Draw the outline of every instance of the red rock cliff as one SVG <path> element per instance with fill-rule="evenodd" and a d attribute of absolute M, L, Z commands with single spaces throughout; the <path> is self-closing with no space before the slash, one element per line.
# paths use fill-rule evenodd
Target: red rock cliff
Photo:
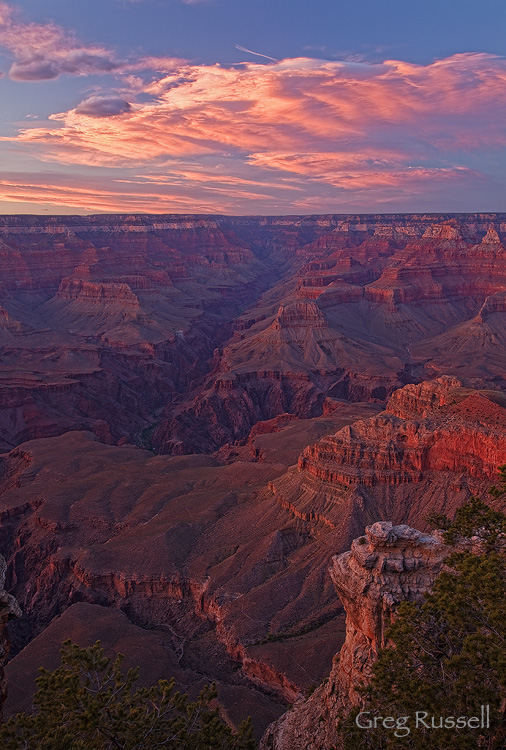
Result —
<path fill-rule="evenodd" d="M 470 495 L 485 491 L 494 480 L 497 467 L 506 462 L 506 418 L 505 397 L 500 391 L 466 389 L 455 377 L 448 376 L 418 384 L 410 384 L 392 394 L 384 412 L 372 417 L 354 422 L 306 447 L 299 456 L 298 465 L 290 468 L 284 475 L 270 483 L 270 488 L 281 506 L 290 510 L 295 516 L 320 526 L 324 524 L 334 529 L 340 549 L 346 549 L 361 528 L 386 515 L 398 522 L 421 526 L 429 511 L 438 510 L 450 513 Z"/>

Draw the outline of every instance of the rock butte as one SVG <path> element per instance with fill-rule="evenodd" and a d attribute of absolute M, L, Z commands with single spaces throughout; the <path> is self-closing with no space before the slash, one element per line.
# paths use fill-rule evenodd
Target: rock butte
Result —
<path fill-rule="evenodd" d="M 142 654 L 144 682 L 174 673 L 180 686 L 193 691 L 210 679 L 217 681 L 220 703 L 232 724 L 252 713 L 258 735 L 307 689 L 327 676 L 344 638 L 344 590 L 337 596 L 327 569 L 334 555 L 348 549 L 354 538 L 383 518 L 421 528 L 431 509 L 450 513 L 473 493 L 484 493 L 506 455 L 506 214 L 261 217 L 154 216 L 0 217 L 0 553 L 7 559 L 6 588 L 24 611 L 8 625 L 12 645 L 6 672 L 11 690 L 4 707 L 7 714 L 28 707 L 30 682 L 40 663 L 52 668 L 63 636 L 90 643 L 101 637 L 109 652 L 123 650 L 130 665 Z M 350 663 L 349 695 L 356 668 Z"/>

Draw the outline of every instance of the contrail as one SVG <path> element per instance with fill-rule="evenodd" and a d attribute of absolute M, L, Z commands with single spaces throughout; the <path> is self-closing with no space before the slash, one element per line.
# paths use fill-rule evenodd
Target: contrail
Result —
<path fill-rule="evenodd" d="M 279 62 L 280 60 L 276 58 L 263 54 L 255 52 L 251 50 L 240 45 L 234 45 L 236 49 L 246 52 L 253 55 L 262 57 L 268 59 L 272 61 Z"/>

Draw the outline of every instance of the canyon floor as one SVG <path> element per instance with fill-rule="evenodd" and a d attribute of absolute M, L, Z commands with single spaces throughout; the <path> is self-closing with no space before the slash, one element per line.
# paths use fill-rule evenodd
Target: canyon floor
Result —
<path fill-rule="evenodd" d="M 56 667 L 60 642 L 69 637 L 86 646 L 100 639 L 109 653 L 124 652 L 128 666 L 140 664 L 144 683 L 174 675 L 179 687 L 191 692 L 214 680 L 224 714 L 233 725 L 252 714 L 258 736 L 299 697 L 327 677 L 344 639 L 344 612 L 328 574 L 329 562 L 369 525 L 381 520 L 423 528 L 431 510 L 451 512 L 473 493 L 484 494 L 506 456 L 506 215 L 440 215 L 240 217 L 172 216 L 0 217 L 0 551 L 7 561 L 6 589 L 15 596 L 24 614 L 12 621 L 6 714 L 27 708 L 38 666 Z"/>

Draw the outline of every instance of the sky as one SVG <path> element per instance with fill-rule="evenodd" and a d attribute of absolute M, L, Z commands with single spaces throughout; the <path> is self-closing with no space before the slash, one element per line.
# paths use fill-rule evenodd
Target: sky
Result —
<path fill-rule="evenodd" d="M 0 213 L 76 214 L 95 213 L 155 213 L 282 214 L 506 211 L 506 3 L 502 0 L 104 0 L 0 0 Z"/>

